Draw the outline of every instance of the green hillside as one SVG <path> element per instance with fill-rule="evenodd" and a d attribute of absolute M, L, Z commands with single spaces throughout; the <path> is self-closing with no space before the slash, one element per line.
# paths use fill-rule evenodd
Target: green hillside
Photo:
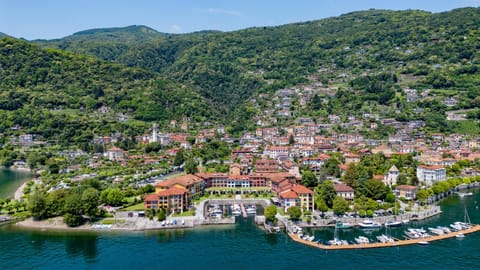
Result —
<path fill-rule="evenodd" d="M 167 122 L 172 119 L 180 119 L 190 116 L 193 120 L 200 121 L 216 117 L 216 112 L 211 109 L 211 105 L 191 88 L 161 76 L 155 73 L 137 68 L 132 68 L 99 60 L 90 56 L 79 55 L 55 49 L 44 49 L 26 42 L 10 38 L 2 38 L 0 42 L 0 78 L 0 116 L 2 120 L 0 128 L 1 132 L 8 132 L 13 126 L 21 126 L 24 132 L 33 132 L 51 138 L 68 141 L 74 137 L 93 136 L 89 132 L 96 128 L 107 134 L 114 131 L 112 127 L 120 125 L 118 115 L 123 114 L 132 121 L 121 124 L 130 130 L 134 125 L 133 120 L 148 121 L 162 121 Z"/>
<path fill-rule="evenodd" d="M 403 11 L 368 10 L 325 19 L 273 27 L 257 27 L 231 32 L 208 31 L 177 35 L 160 33 L 145 26 L 86 30 L 61 39 L 33 41 L 43 47 L 50 47 L 92 56 L 101 60 L 50 49 L 42 50 L 25 43 L 18 43 L 21 48 L 30 48 L 1 70 L 7 78 L 2 84 L 2 105 L 4 110 L 14 110 L 36 101 L 49 109 L 67 108 L 92 110 L 103 105 L 112 107 L 119 112 L 129 113 L 137 120 L 165 120 L 188 116 L 196 121 L 217 120 L 229 125 L 235 133 L 254 128 L 255 121 L 276 105 L 270 100 L 277 90 L 292 86 L 321 85 L 326 91 L 315 92 L 315 98 L 300 106 L 294 98 L 293 111 L 287 112 L 295 117 L 310 116 L 323 122 L 332 112 L 346 118 L 350 113 L 357 116 L 367 112 L 395 118 L 400 121 L 424 120 L 432 130 L 452 131 L 456 128 L 446 124 L 445 110 L 474 109 L 480 105 L 480 73 L 479 69 L 480 29 L 480 8 L 464 8 L 441 13 L 431 13 L 413 10 Z M 407 88 L 417 89 L 421 99 L 410 101 L 404 91 Z M 444 99 L 454 99 L 459 102 L 448 108 L 443 105 Z M 13 59 L 5 44 L 2 48 L 5 59 Z M 258 99 L 260 93 L 267 94 L 267 100 Z M 289 121 L 280 119 L 279 124 Z"/>

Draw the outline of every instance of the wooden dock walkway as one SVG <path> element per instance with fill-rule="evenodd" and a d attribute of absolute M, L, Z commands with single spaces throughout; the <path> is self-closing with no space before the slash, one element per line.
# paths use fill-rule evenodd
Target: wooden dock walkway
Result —
<path fill-rule="evenodd" d="M 395 247 L 409 245 L 418 244 L 425 241 L 430 242 L 456 237 L 457 234 L 461 233 L 465 235 L 473 233 L 480 231 L 480 225 L 475 225 L 470 228 L 461 231 L 453 232 L 441 235 L 437 235 L 428 237 L 415 239 L 401 240 L 390 243 L 376 243 L 360 244 L 338 245 L 326 245 L 318 243 L 313 241 L 311 242 L 300 238 L 297 234 L 291 233 L 288 234 L 294 241 L 314 247 L 327 250 L 338 250 L 357 249 L 376 248 L 391 247 Z"/>

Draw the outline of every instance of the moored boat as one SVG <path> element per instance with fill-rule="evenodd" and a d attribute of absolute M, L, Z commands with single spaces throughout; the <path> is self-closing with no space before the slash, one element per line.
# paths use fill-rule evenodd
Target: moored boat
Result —
<path fill-rule="evenodd" d="M 380 223 L 373 221 L 369 219 L 367 219 L 357 224 L 362 228 L 365 229 L 371 229 L 380 228 L 382 225 Z"/>
<path fill-rule="evenodd" d="M 444 234 L 444 230 L 438 228 L 434 228 L 430 227 L 428 229 L 432 234 L 436 235 L 440 235 Z"/>
<path fill-rule="evenodd" d="M 256 206 L 254 205 L 249 205 L 245 210 L 247 214 L 256 214 Z"/>
<path fill-rule="evenodd" d="M 336 222 L 335 227 L 338 229 L 348 229 L 353 227 L 353 225 L 347 222 L 342 222 L 338 221 L 340 222 Z"/>
<path fill-rule="evenodd" d="M 360 237 L 356 237 L 355 240 L 358 244 L 367 244 L 369 243 L 369 239 L 367 237 L 363 236 L 358 236 Z"/>
<path fill-rule="evenodd" d="M 402 225 L 403 223 L 400 221 L 388 221 L 383 224 L 387 227 L 398 227 Z"/>
<path fill-rule="evenodd" d="M 376 237 L 379 242 L 384 243 L 392 243 L 396 241 L 391 237 L 384 234 L 383 234 L 381 235 L 380 235 Z"/>

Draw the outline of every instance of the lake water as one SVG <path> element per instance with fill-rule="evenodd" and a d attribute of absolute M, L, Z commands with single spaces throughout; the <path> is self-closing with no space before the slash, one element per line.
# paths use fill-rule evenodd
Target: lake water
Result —
<path fill-rule="evenodd" d="M 31 175 L 30 173 L 22 171 L 10 170 L 11 169 L 0 168 L 0 198 L 13 197 L 13 195 L 18 188 L 20 186 L 24 183 L 26 179 L 28 179 Z"/>
<path fill-rule="evenodd" d="M 129 233 L 99 232 L 84 233 L 32 231 L 9 226 L 0 227 L 0 269 L 185 269 L 356 269 L 480 269 L 480 233 L 468 235 L 463 240 L 451 239 L 434 242 L 427 246 L 408 246 L 391 248 L 339 251 L 326 251 L 306 246 L 292 241 L 283 233 L 269 235 L 255 225 L 252 218 L 244 220 L 240 217 L 235 225 L 203 227 L 193 229 L 169 231 L 153 231 Z M 480 211 L 476 205 L 480 200 L 480 192 L 476 191 L 473 196 L 461 199 L 457 196 L 453 196 L 440 203 L 444 214 L 422 222 L 413 223 L 408 226 L 426 228 L 430 226 L 445 225 L 464 218 L 465 206 L 473 223 L 480 223 Z M 341 232 L 341 237 L 349 238 L 355 235 L 366 235 L 371 238 L 383 230 L 367 234 L 360 230 Z M 309 231 L 326 240 L 333 238 L 333 230 L 318 229 Z M 400 235 L 407 227 L 402 227 L 397 229 L 392 229 L 392 235 Z"/>

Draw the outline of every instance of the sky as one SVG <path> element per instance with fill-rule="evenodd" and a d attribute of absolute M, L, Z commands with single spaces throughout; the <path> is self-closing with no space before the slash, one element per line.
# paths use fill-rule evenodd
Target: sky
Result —
<path fill-rule="evenodd" d="M 272 26 L 319 19 L 336 16 L 353 11 L 366 10 L 371 8 L 396 10 L 417 9 L 434 12 L 440 12 L 467 6 L 480 7 L 480 0 L 222 0 L 73 0 L 0 0 L 0 32 L 16 37 L 30 40 L 35 39 L 49 39 L 65 37 L 79 31 L 95 28 L 116 27 L 122 27 L 132 25 L 146 25 L 158 31 L 168 33 L 186 33 L 204 30 L 212 30 L 231 31 L 256 26 Z"/>

